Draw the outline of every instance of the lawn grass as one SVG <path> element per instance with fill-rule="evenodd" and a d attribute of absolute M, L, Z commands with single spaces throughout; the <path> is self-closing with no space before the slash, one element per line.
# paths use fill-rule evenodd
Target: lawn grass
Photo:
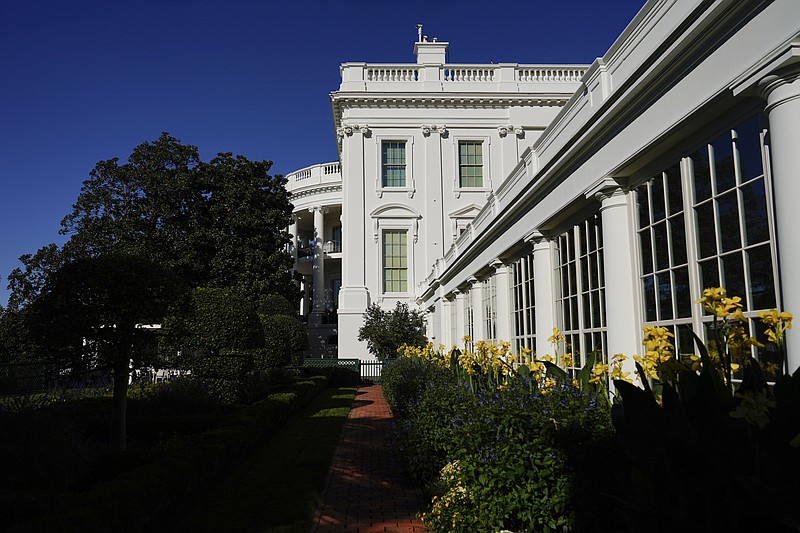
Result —
<path fill-rule="evenodd" d="M 305 533 L 310 529 L 313 516 L 329 470 L 330 464 L 356 392 L 356 388 L 331 388 L 322 393 L 289 421 L 258 450 L 230 474 L 225 481 L 198 506 L 174 531 L 209 532 L 233 532 Z"/>

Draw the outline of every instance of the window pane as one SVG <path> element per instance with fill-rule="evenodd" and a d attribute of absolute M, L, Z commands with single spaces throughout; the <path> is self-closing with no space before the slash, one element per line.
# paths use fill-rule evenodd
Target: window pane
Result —
<path fill-rule="evenodd" d="M 641 257 L 643 274 L 648 274 L 653 272 L 653 264 L 650 238 L 650 230 L 645 230 L 640 233 Z"/>
<path fill-rule="evenodd" d="M 711 197 L 711 186 L 709 170 L 708 153 L 706 146 L 691 155 L 690 157 L 693 163 L 694 191 L 696 204 Z"/>
<path fill-rule="evenodd" d="M 769 245 L 763 245 L 747 251 L 747 255 L 751 287 L 752 309 L 770 309 L 776 307 L 775 294 L 775 285 L 773 275 L 771 254 Z"/>
<path fill-rule="evenodd" d="M 660 320 L 668 320 L 673 318 L 672 305 L 672 295 L 670 275 L 669 271 L 657 275 L 659 308 Z"/>
<path fill-rule="evenodd" d="M 742 256 L 740 252 L 736 252 L 722 257 L 722 261 L 724 280 L 724 286 L 729 297 L 738 296 L 742 298 L 742 303 L 745 309 L 748 309 L 747 302 L 748 298 L 746 293 L 744 275 L 744 270 L 742 262 Z"/>
<path fill-rule="evenodd" d="M 482 142 L 478 141 L 459 141 L 459 183 L 461 187 L 483 187 L 483 181 Z"/>
<path fill-rule="evenodd" d="M 699 254 L 702 259 L 717 254 L 715 230 L 713 202 L 707 202 L 695 208 L 697 223 L 697 230 L 698 236 Z"/>
<path fill-rule="evenodd" d="M 669 249 L 667 239 L 667 231 L 666 222 L 662 222 L 654 226 L 654 243 L 656 259 L 656 270 L 662 270 L 669 267 Z"/>
<path fill-rule="evenodd" d="M 601 313 L 601 295 L 602 291 L 593 291 L 591 294 L 592 318 L 591 327 L 602 327 L 603 325 Z"/>
<path fill-rule="evenodd" d="M 736 130 L 738 137 L 735 142 L 739 157 L 740 167 L 743 182 L 755 177 L 763 174 L 760 137 L 761 127 L 760 128 L 758 117 L 753 117 L 737 127 Z"/>
<path fill-rule="evenodd" d="M 583 321 L 586 326 L 589 326 L 591 323 L 591 311 L 590 294 L 585 292 L 582 296 L 583 304 Z"/>
<path fill-rule="evenodd" d="M 678 266 L 687 263 L 687 256 L 685 234 L 685 224 L 683 215 L 679 215 L 669 219 L 671 242 L 672 240 L 673 266 Z"/>
<path fill-rule="evenodd" d="M 726 134 L 714 140 L 712 145 L 714 156 L 717 188 L 716 193 L 719 194 L 731 188 L 735 185 L 735 176 L 734 163 L 732 151 L 732 143 L 730 134 Z"/>
<path fill-rule="evenodd" d="M 765 189 L 763 177 L 750 183 L 742 187 L 744 214 L 747 244 L 750 245 L 769 240 L 769 235 L 768 220 Z"/>
<path fill-rule="evenodd" d="M 383 272 L 384 292 L 407 292 L 407 232 L 404 230 L 384 230 L 383 235 Z"/>
<path fill-rule="evenodd" d="M 673 215 L 682 211 L 683 209 L 683 194 L 682 190 L 680 166 L 679 164 L 675 164 L 666 171 L 665 172 L 666 176 L 668 203 L 669 201 L 669 214 Z"/>
<path fill-rule="evenodd" d="M 700 263 L 701 275 L 701 290 L 707 288 L 720 286 L 720 281 L 716 258 L 711 259 Z"/>
<path fill-rule="evenodd" d="M 666 212 L 665 200 L 664 195 L 663 177 L 660 173 L 654 179 L 652 183 L 651 193 L 652 203 L 653 222 L 656 222 L 665 218 Z"/>
<path fill-rule="evenodd" d="M 690 288 L 689 276 L 687 266 L 674 270 L 674 295 L 676 303 L 677 314 L 677 318 L 686 318 L 691 317 L 691 310 L 692 302 Z"/>
<path fill-rule="evenodd" d="M 719 217 L 721 243 L 723 252 L 741 248 L 741 241 L 737 195 L 735 190 L 719 196 L 717 202 Z"/>
<path fill-rule="evenodd" d="M 406 183 L 405 148 L 405 141 L 386 141 L 382 143 L 382 185 L 385 187 L 405 187 Z"/>
<path fill-rule="evenodd" d="M 650 222 L 649 212 L 648 191 L 647 184 L 639 186 L 636 190 L 636 194 L 639 217 L 639 229 L 646 227 Z"/>
<path fill-rule="evenodd" d="M 654 276 L 647 276 L 642 279 L 642 289 L 644 298 L 645 314 L 645 320 L 649 322 L 657 321 L 655 292 L 654 281 Z"/>

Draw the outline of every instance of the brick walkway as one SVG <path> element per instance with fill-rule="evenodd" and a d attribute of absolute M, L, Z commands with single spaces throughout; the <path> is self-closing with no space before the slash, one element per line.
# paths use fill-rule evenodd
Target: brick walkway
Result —
<path fill-rule="evenodd" d="M 359 389 L 334 458 L 333 463 L 323 494 L 323 500 L 315 516 L 312 532 L 329 533 L 425 532 L 422 524 L 415 516 L 421 510 L 419 492 L 402 473 L 402 469 L 393 456 L 390 444 L 389 422 L 391 415 L 380 385 L 370 385 Z"/>

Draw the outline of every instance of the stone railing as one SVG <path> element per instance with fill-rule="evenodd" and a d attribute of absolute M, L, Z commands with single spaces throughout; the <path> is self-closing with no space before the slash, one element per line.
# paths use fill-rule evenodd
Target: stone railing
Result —
<path fill-rule="evenodd" d="M 450 65 L 370 64 L 360 63 L 345 63 L 340 68 L 342 79 L 340 91 L 368 91 L 372 89 L 404 91 L 422 90 L 469 91 L 476 88 L 495 90 L 506 92 L 531 92 L 552 90 L 554 84 L 578 84 L 589 66 L 583 65 L 520 65 L 516 64 Z"/>
<path fill-rule="evenodd" d="M 318 164 L 290 173 L 286 175 L 287 181 L 286 187 L 290 192 L 305 187 L 328 184 L 341 183 L 341 169 L 339 161 L 330 163 Z"/>

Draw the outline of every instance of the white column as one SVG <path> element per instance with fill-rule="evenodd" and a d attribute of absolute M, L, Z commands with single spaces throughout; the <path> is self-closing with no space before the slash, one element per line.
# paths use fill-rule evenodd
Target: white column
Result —
<path fill-rule="evenodd" d="M 454 301 L 452 302 L 442 297 L 442 309 L 443 313 L 442 328 L 442 339 L 441 343 L 445 345 L 445 349 L 448 350 L 453 346 L 457 344 L 456 339 L 452 338 L 453 325 L 452 323 L 453 319 L 452 315 L 453 305 L 455 305 Z"/>
<path fill-rule="evenodd" d="M 534 261 L 534 282 L 536 341 L 535 352 L 537 357 L 541 358 L 546 354 L 554 355 L 552 345 L 546 340 L 552 335 L 552 329 L 558 325 L 555 310 L 555 293 L 554 282 L 555 278 L 554 247 L 553 242 L 546 239 L 541 233 L 535 232 L 527 238 L 534 244 L 533 251 Z"/>
<path fill-rule="evenodd" d="M 635 365 L 632 358 L 633 354 L 641 353 L 640 334 L 641 321 L 639 309 L 638 282 L 634 244 L 634 229 L 629 204 L 632 194 L 619 188 L 603 189 L 596 197 L 602 201 L 600 210 L 602 222 L 603 250 L 607 335 L 607 355 L 609 359 L 615 354 L 621 353 L 629 357 L 623 364 L 623 369 L 635 375 Z"/>
<path fill-rule="evenodd" d="M 364 342 L 358 341 L 358 331 L 363 323 L 363 315 L 370 302 L 370 297 L 366 284 L 366 231 L 367 217 L 365 211 L 365 181 L 366 177 L 364 163 L 365 135 L 369 135 L 368 127 L 346 126 L 340 133 L 342 137 L 342 249 L 342 285 L 339 296 L 338 323 L 338 352 L 340 357 L 372 359 Z"/>
<path fill-rule="evenodd" d="M 441 156 L 441 135 L 444 129 L 436 126 L 422 126 L 422 133 L 424 138 L 424 185 L 421 189 L 425 200 L 425 210 L 424 214 L 425 224 L 425 263 L 426 267 L 433 265 L 436 260 L 444 256 L 444 238 L 445 232 L 444 221 L 442 173 Z"/>
<path fill-rule="evenodd" d="M 491 265 L 495 271 L 494 276 L 495 280 L 496 298 L 496 322 L 497 340 L 511 342 L 513 336 L 512 325 L 513 321 L 512 319 L 513 311 L 511 297 L 511 278 L 510 267 L 497 258 Z"/>
<path fill-rule="evenodd" d="M 463 347 L 462 339 L 466 334 L 465 305 L 466 305 L 469 292 L 459 291 L 455 292 L 456 297 L 453 303 L 456 307 L 456 337 L 453 341 L 453 344 L 460 347 Z"/>
<path fill-rule="evenodd" d="M 469 293 L 469 299 L 472 307 L 473 327 L 473 341 L 486 340 L 485 327 L 485 321 L 483 301 L 483 284 L 473 277 L 469 279 L 471 286 Z"/>
<path fill-rule="evenodd" d="M 766 77 L 759 85 L 763 96 L 767 102 L 765 110 L 768 117 L 773 191 L 774 195 L 778 261 L 780 285 L 781 308 L 800 317 L 800 208 L 800 123 L 800 67 L 794 66 Z M 800 367 L 800 340 L 796 340 L 790 331 L 786 342 L 787 354 L 787 370 L 791 373 Z"/>
<path fill-rule="evenodd" d="M 308 209 L 313 213 L 314 235 L 313 278 L 313 309 L 308 323 L 315 324 L 321 324 L 325 311 L 325 288 L 324 265 L 324 215 L 326 210 L 320 206 L 316 206 Z"/>
<path fill-rule="evenodd" d="M 291 216 L 291 223 L 288 230 L 291 236 L 292 241 L 291 248 L 291 252 L 293 260 L 293 268 L 297 268 L 296 267 L 298 256 L 298 222 L 297 215 L 293 214 Z"/>

